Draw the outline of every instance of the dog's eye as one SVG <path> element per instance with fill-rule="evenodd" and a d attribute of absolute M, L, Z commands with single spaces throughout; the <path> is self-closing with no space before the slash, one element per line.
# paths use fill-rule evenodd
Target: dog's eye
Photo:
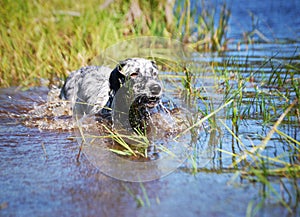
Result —
<path fill-rule="evenodd" d="M 139 75 L 137 74 L 139 73 L 135 72 L 131 74 L 130 77 L 133 78 L 137 77 Z"/>

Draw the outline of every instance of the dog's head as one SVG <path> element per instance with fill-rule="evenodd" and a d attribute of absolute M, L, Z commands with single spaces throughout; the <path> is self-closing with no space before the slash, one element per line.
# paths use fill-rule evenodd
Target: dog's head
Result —
<path fill-rule="evenodd" d="M 131 58 L 120 62 L 118 66 L 112 72 L 109 79 L 111 92 L 111 99 L 113 98 L 113 102 L 114 110 L 113 115 L 114 125 L 117 121 L 123 126 L 135 129 L 144 129 L 150 116 L 150 111 L 157 107 L 160 103 L 162 94 L 162 86 L 158 79 L 158 68 L 154 61 L 141 58 Z M 129 122 L 125 121 L 129 120 Z"/>
<path fill-rule="evenodd" d="M 161 84 L 158 79 L 158 71 L 157 66 L 154 61 L 149 60 L 141 58 L 131 58 L 120 62 L 116 68 L 112 72 L 109 80 L 110 84 L 110 88 L 115 94 L 120 88 L 122 86 L 128 87 L 128 91 L 132 91 L 135 99 L 141 104 L 147 105 L 149 107 L 153 107 L 160 100 L 162 93 L 162 88 Z"/>

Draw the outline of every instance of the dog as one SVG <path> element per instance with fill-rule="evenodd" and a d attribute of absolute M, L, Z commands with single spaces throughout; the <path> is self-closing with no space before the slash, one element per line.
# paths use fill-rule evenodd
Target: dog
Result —
<path fill-rule="evenodd" d="M 162 86 L 158 78 L 158 67 L 154 61 L 142 58 L 130 58 L 119 62 L 113 70 L 104 66 L 90 66 L 84 67 L 76 71 L 72 72 L 66 80 L 61 90 L 59 97 L 64 100 L 69 100 L 71 102 L 77 113 L 97 115 L 102 117 L 111 119 L 113 113 L 112 108 L 116 109 L 120 109 L 119 113 L 115 112 L 115 113 L 120 114 L 127 113 L 126 109 L 129 108 L 129 121 L 132 128 L 143 128 L 146 119 L 149 119 L 149 110 L 161 105 L 160 101 L 162 96 Z M 115 100 L 117 94 L 119 99 Z M 130 98 L 129 102 L 126 98 Z"/>

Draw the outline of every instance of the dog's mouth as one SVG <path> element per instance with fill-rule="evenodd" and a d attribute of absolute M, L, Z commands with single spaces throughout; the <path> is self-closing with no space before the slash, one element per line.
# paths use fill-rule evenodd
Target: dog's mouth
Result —
<path fill-rule="evenodd" d="M 154 107 L 158 104 L 161 99 L 161 97 L 159 96 L 151 96 L 144 95 L 137 97 L 135 101 L 137 106 L 138 104 L 139 106 L 144 105 L 149 108 L 153 108 Z"/>
<path fill-rule="evenodd" d="M 158 103 L 160 101 L 161 97 L 153 96 L 151 97 L 147 97 L 147 104 L 146 102 L 147 107 L 151 108 L 155 107 Z"/>

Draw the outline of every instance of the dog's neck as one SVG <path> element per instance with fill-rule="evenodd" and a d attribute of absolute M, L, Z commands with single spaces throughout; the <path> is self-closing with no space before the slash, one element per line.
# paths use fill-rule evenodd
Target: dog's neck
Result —
<path fill-rule="evenodd" d="M 109 98 L 106 104 L 103 109 L 100 110 L 99 115 L 105 118 L 111 118 L 111 110 L 113 101 L 115 96 L 117 92 L 124 83 L 125 81 L 125 77 L 124 75 L 120 73 L 120 67 L 122 66 L 117 66 L 110 74 L 109 81 L 110 87 L 109 94 Z"/>
<path fill-rule="evenodd" d="M 114 93 L 114 94 L 118 91 L 121 86 L 125 81 L 125 75 L 123 75 L 120 71 L 122 66 L 118 65 L 110 74 L 109 80 L 110 88 L 110 92 L 113 91 Z"/>

